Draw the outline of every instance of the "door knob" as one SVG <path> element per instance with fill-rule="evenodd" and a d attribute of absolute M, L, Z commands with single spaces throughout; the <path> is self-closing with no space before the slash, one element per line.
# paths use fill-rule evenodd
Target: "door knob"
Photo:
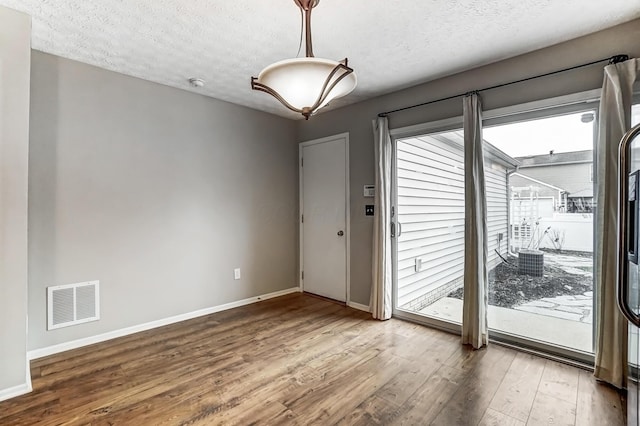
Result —
<path fill-rule="evenodd" d="M 339 236 L 343 236 L 344 234 L 345 233 L 341 230 L 337 232 L 338 237 Z"/>

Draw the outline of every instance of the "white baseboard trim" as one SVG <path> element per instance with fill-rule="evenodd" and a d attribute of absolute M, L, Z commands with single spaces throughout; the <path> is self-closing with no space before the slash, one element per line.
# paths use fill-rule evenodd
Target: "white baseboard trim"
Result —
<path fill-rule="evenodd" d="M 6 389 L 0 389 L 0 401 L 8 400 L 15 397 L 29 393 L 32 391 L 30 380 L 28 381 L 30 382 L 16 386 Z"/>
<path fill-rule="evenodd" d="M 33 389 L 32 384 L 31 374 L 30 365 L 30 361 L 27 353 L 25 357 L 26 359 L 26 370 L 25 379 L 26 383 L 27 391 L 26 393 L 30 393 Z"/>
<path fill-rule="evenodd" d="M 348 306 L 353 308 L 359 310 L 371 313 L 370 307 L 367 305 L 360 304 L 355 302 L 348 302 L 347 305 Z"/>
<path fill-rule="evenodd" d="M 300 291 L 300 287 L 295 287 L 283 290 L 228 303 L 183 314 L 109 332 L 85 338 L 75 340 L 51 346 L 30 351 L 27 354 L 29 360 L 36 359 L 66 351 L 113 339 L 183 321 L 242 306 Z"/>

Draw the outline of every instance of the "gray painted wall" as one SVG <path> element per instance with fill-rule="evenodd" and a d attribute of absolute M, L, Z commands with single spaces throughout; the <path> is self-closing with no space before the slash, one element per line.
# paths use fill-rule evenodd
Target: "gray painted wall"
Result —
<path fill-rule="evenodd" d="M 293 121 L 35 51 L 32 55 L 31 128 L 29 164 L 29 350 L 37 349 L 297 286 L 297 146 Z M 46 332 L 46 286 L 100 279 L 102 320 Z M 234 281 L 232 269 L 242 267 L 242 280 Z"/>
<path fill-rule="evenodd" d="M 28 148 L 29 140 L 29 80 L 31 21 L 28 15 L 0 7 L 0 398 L 28 390 L 28 376 L 26 356 L 27 324 L 27 213 Z"/>
<path fill-rule="evenodd" d="M 364 207 L 370 200 L 362 197 L 362 185 L 374 183 L 374 160 L 371 121 L 381 112 L 482 88 L 560 69 L 621 53 L 625 53 L 636 57 L 640 56 L 640 20 L 635 20 L 606 30 L 540 50 L 413 87 L 315 116 L 308 121 L 298 121 L 298 141 L 305 141 L 345 132 L 350 133 L 351 239 L 351 297 L 354 302 L 365 304 L 369 302 L 371 282 L 371 266 L 372 218 L 364 216 Z M 602 65 L 590 67 L 482 93 L 485 110 L 594 89 L 601 87 L 603 76 Z M 460 98 L 392 115 L 390 119 L 390 128 L 396 128 L 462 115 L 462 102 Z M 392 63 L 380 66 L 404 66 Z M 357 64 L 353 64 L 357 73 Z"/>

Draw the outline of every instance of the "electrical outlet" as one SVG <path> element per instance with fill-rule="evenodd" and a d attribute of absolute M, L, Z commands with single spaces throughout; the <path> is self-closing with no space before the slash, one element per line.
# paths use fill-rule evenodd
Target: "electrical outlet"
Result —
<path fill-rule="evenodd" d="M 239 268 L 235 268 L 234 271 L 234 279 L 237 280 L 241 279 L 241 269 Z"/>
<path fill-rule="evenodd" d="M 420 258 L 415 258 L 415 272 L 420 272 L 422 269 L 422 259 Z"/>

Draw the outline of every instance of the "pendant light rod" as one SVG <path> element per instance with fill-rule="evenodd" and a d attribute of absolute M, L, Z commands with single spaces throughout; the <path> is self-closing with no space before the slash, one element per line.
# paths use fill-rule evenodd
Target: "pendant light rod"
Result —
<path fill-rule="evenodd" d="M 306 57 L 314 57 L 312 44 L 311 25 L 311 12 L 313 8 L 317 6 L 320 0 L 294 0 L 294 1 L 304 15 L 305 47 L 306 45 Z"/>

